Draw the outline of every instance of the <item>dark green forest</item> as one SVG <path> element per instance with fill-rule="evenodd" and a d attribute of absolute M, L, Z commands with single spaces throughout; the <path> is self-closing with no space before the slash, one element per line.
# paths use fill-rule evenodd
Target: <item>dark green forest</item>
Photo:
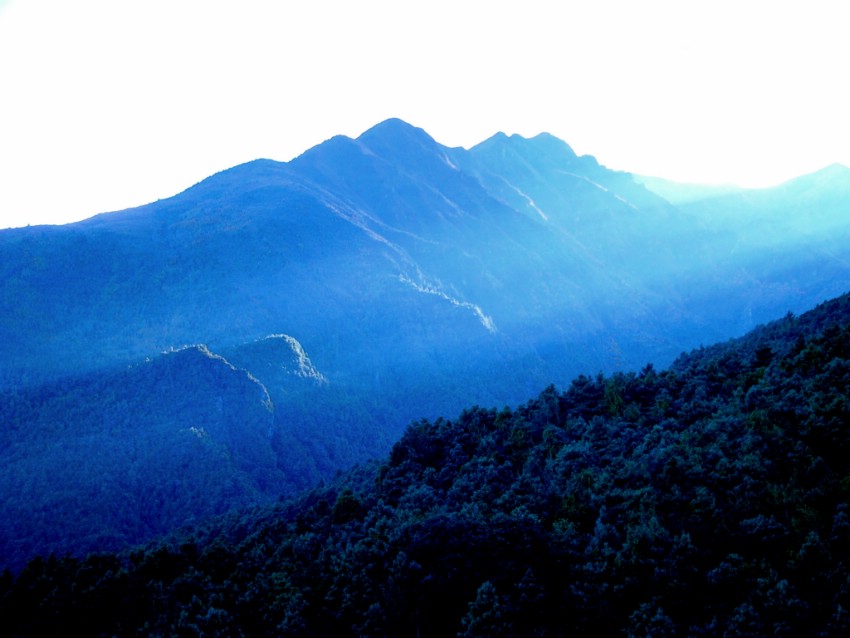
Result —
<path fill-rule="evenodd" d="M 577 377 L 563 392 L 549 386 L 536 399 L 516 408 L 468 408 L 455 418 L 414 421 L 384 460 L 364 464 L 295 499 L 233 513 L 122 554 L 35 558 L 19 574 L 3 573 L 0 585 L 1 635 L 168 636 L 837 636 L 850 634 L 850 432 L 850 296 L 843 296 L 796 318 L 790 314 L 739 339 L 683 354 L 669 369 Z"/>

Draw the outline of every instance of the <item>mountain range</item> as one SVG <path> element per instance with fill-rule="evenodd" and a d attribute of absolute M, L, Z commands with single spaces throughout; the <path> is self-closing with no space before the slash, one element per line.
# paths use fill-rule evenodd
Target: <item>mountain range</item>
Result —
<path fill-rule="evenodd" d="M 550 386 L 533 399 L 513 408 L 468 407 L 452 418 L 413 421 L 386 454 L 285 501 L 232 510 L 125 551 L 34 558 L 16 574 L 0 573 L 0 629 L 9 637 L 58 635 L 113 636 L 165 635 L 212 636 L 633 636 L 843 636 L 850 630 L 850 518 L 847 513 L 850 490 L 850 295 L 843 295 L 797 317 L 787 315 L 739 338 L 688 352 L 663 371 L 648 364 L 639 371 L 577 376 L 562 393 Z M 186 352 L 190 360 L 209 354 Z"/>
<path fill-rule="evenodd" d="M 850 169 L 836 165 L 768 190 L 698 189 L 610 170 L 547 133 L 529 139 L 498 134 L 469 150 L 442 146 L 422 130 L 393 118 L 354 138 L 335 136 L 288 163 L 258 160 L 223 171 L 168 199 L 71 224 L 0 231 L 0 462 L 1 518 L 10 521 L 0 533 L 1 562 L 15 566 L 34 553 L 110 549 L 143 540 L 234 507 L 278 499 L 388 450 L 410 420 L 454 413 L 465 406 L 518 404 L 552 383 L 563 385 L 582 374 L 669 365 L 680 352 L 742 334 L 764 321 L 806 310 L 845 291 L 850 275 Z"/>

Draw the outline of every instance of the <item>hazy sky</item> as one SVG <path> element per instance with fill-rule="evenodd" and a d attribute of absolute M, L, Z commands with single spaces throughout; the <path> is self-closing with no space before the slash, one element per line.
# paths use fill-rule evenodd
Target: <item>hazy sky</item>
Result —
<path fill-rule="evenodd" d="M 0 0 L 0 227 L 70 221 L 171 196 L 214 172 L 260 157 L 286 161 L 337 133 L 354 137 L 387 117 L 399 117 L 428 131 L 440 144 L 469 147 L 500 131 L 530 136 L 546 130 L 609 167 L 681 180 L 766 185 L 837 162 L 850 165 L 850 92 L 847 88 L 850 30 L 844 0 L 712 0 L 452 1 L 298 0 Z"/>

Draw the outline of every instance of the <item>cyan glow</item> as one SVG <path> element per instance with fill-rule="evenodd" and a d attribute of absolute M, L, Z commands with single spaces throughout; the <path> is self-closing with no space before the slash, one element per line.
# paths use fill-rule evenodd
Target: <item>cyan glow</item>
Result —
<path fill-rule="evenodd" d="M 472 146 L 498 131 L 532 136 L 546 130 L 612 168 L 688 181 L 767 185 L 838 162 L 850 165 L 850 96 L 843 80 L 850 51 L 843 3 L 830 0 L 803 3 L 721 0 L 710 3 L 609 0 L 579 3 L 434 0 L 423 2 L 321 0 L 301 3 L 248 0 L 239 3 L 195 0 L 118 3 L 107 0 L 0 0 L 0 227 L 39 223 L 59 223 L 168 197 L 214 172 L 261 156 L 286 161 L 335 134 L 354 136 L 392 115 L 427 130 L 437 141 L 450 146 Z"/>

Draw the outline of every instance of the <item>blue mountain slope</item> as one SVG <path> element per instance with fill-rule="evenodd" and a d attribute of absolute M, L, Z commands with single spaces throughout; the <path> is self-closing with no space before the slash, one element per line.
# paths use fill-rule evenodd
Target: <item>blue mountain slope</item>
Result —
<path fill-rule="evenodd" d="M 698 219 L 706 230 L 726 237 L 714 250 L 724 257 L 718 268 L 718 278 L 727 281 L 748 278 L 773 296 L 772 307 L 776 313 L 782 303 L 796 311 L 809 307 L 812 303 L 840 295 L 845 291 L 850 272 L 848 261 L 848 249 L 850 237 L 850 170 L 837 164 L 809 175 L 805 175 L 769 189 L 747 190 L 694 202 L 681 209 Z"/>
<path fill-rule="evenodd" d="M 272 421 L 284 444 L 272 449 L 276 475 L 288 490 L 385 450 L 410 419 L 449 413 L 471 404 L 521 403 L 550 383 L 567 384 L 576 374 L 666 364 L 684 349 L 738 335 L 765 320 L 806 309 L 842 291 L 850 277 L 850 257 L 843 214 L 850 201 L 844 171 L 837 169 L 768 191 L 739 193 L 676 207 L 624 173 L 609 170 L 548 134 L 525 138 L 500 134 L 469 150 L 443 147 L 423 131 L 398 120 L 387 120 L 355 139 L 336 136 L 288 163 L 258 160 L 220 172 L 169 199 L 66 226 L 0 231 L 0 384 L 6 402 L 54 387 L 57 404 L 73 406 L 70 432 L 92 422 L 94 412 L 73 411 L 91 402 L 89 388 L 121 386 L 104 394 L 107 407 L 117 394 L 163 405 L 149 424 L 154 429 L 167 425 L 174 395 L 150 381 L 155 367 L 139 366 L 132 381 L 114 372 L 175 347 L 202 342 L 268 390 L 274 409 Z M 7 431 L 49 430 L 60 416 L 32 409 L 3 423 Z M 323 380 L 276 366 L 300 349 Z M 20 457 L 7 471 L 19 473 L 18 463 L 40 464 Z M 152 391 L 133 395 L 134 384 Z"/>
<path fill-rule="evenodd" d="M 770 189 L 750 189 L 701 200 L 688 205 L 686 209 L 703 218 L 708 223 L 729 225 L 749 234 L 747 239 L 756 240 L 759 235 L 762 242 L 771 241 L 788 242 L 807 237 L 828 237 L 834 232 L 845 233 L 850 217 L 850 168 L 835 164 L 816 172 L 793 179 Z"/>
<path fill-rule="evenodd" d="M 650 359 L 667 360 L 700 337 L 719 338 L 744 329 L 784 301 L 778 266 L 766 266 L 757 248 L 766 233 L 750 233 L 727 212 L 735 207 L 724 197 L 715 217 L 704 207 L 675 208 L 624 173 L 609 171 L 589 157 L 579 157 L 563 142 L 545 134 L 529 139 L 499 134 L 470 150 L 444 148 L 423 131 L 398 120 L 387 120 L 355 139 L 335 137 L 287 164 L 262 159 L 218 173 L 173 198 L 131 210 L 98 216 L 75 225 L 0 232 L 3 274 L 0 325 L 3 382 L 9 386 L 146 356 L 178 344 L 202 341 L 221 348 L 280 332 L 296 335 L 333 376 L 364 378 L 375 362 L 404 361 L 417 352 L 431 352 L 424 360 L 434 371 L 461 360 L 457 347 L 474 343 L 488 367 L 545 351 L 543 373 L 556 375 Z M 834 189 L 818 199 L 800 186 L 752 195 L 761 203 L 749 209 L 796 218 L 801 206 L 833 211 L 847 196 Z M 551 360 L 551 348 L 570 348 L 579 363 L 574 367 Z M 787 305 L 796 310 L 821 300 L 798 291 Z M 758 311 L 760 297 L 771 297 L 763 314 Z M 716 306 L 717 297 L 730 299 L 726 308 Z M 741 240 L 757 252 L 742 252 Z M 808 255 L 808 271 L 819 254 Z"/>

